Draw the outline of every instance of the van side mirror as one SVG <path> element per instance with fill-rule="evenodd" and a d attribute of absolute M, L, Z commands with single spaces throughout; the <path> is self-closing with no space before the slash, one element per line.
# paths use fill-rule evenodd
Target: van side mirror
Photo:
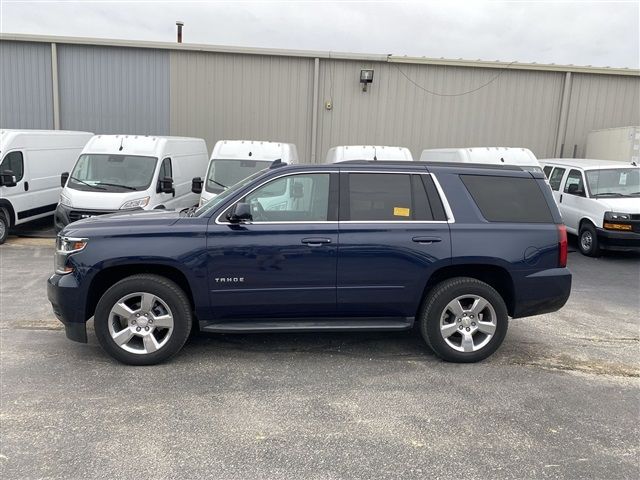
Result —
<path fill-rule="evenodd" d="M 14 175 L 13 171 L 9 170 L 4 170 L 0 175 L 0 186 L 11 187 L 13 187 L 17 185 L 17 183 L 15 175 Z"/>
<path fill-rule="evenodd" d="M 157 193 L 173 193 L 175 196 L 175 192 L 173 186 L 173 179 L 170 177 L 164 177 L 161 179 L 159 179 L 158 184 Z"/>
<path fill-rule="evenodd" d="M 60 179 L 61 183 L 61 187 L 63 187 L 64 188 L 67 182 L 70 175 L 69 172 L 64 172 L 63 174 L 62 172 Z"/>
<path fill-rule="evenodd" d="M 241 202 L 235 205 L 235 207 L 232 212 L 227 215 L 227 220 L 231 223 L 238 223 L 252 220 L 252 216 L 250 204 Z"/>
<path fill-rule="evenodd" d="M 567 192 L 574 195 L 583 195 L 584 193 L 582 189 L 580 188 L 579 184 L 570 184 L 568 187 Z"/>
<path fill-rule="evenodd" d="M 192 186 L 191 191 L 196 194 L 201 194 L 203 189 L 203 181 L 201 177 L 194 177 L 192 180 Z"/>

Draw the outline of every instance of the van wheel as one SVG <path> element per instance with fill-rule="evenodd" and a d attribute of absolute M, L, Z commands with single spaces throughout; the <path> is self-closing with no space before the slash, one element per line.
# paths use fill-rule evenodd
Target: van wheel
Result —
<path fill-rule="evenodd" d="M 421 333 L 427 344 L 438 356 L 447 361 L 468 363 L 482 360 L 494 353 L 503 342 L 508 326 L 508 312 L 504 301 L 498 292 L 489 285 L 476 279 L 464 277 L 456 277 L 442 282 L 434 287 L 425 299 L 419 320 Z"/>
<path fill-rule="evenodd" d="M 188 338 L 192 323 L 192 316 L 190 302 L 182 289 L 172 281 L 158 275 L 143 274 L 132 276 L 119 281 L 104 293 L 97 305 L 94 319 L 95 331 L 100 344 L 107 353 L 120 362 L 131 365 L 148 365 L 160 363 L 178 352 Z"/>
<path fill-rule="evenodd" d="M 9 233 L 9 229 L 10 227 L 9 222 L 4 212 L 0 210 L 0 244 L 6 243 L 5 242 Z"/>
<path fill-rule="evenodd" d="M 595 228 L 589 223 L 584 223 L 580 230 L 578 240 L 578 245 L 581 253 L 587 256 L 596 257 L 600 255 L 600 248 Z"/>

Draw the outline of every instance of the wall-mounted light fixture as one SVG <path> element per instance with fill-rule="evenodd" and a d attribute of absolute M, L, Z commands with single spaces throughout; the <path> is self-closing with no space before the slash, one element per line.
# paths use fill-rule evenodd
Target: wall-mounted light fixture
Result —
<path fill-rule="evenodd" d="M 367 85 L 373 82 L 374 70 L 372 69 L 362 69 L 360 72 L 360 82 L 362 86 L 362 91 L 365 92 L 367 91 Z"/>

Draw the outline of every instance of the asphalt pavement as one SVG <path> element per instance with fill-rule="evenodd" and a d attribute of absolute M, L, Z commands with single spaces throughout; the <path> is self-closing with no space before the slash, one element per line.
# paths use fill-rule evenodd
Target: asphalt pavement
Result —
<path fill-rule="evenodd" d="M 190 339 L 181 353 L 168 363 L 151 367 L 129 367 L 117 363 L 100 350 L 90 324 L 88 345 L 68 341 L 46 302 L 45 280 L 52 270 L 52 239 L 12 237 L 0 250 L 0 477 L 5 478 L 148 478 L 295 479 L 380 478 L 638 478 L 640 470 L 640 255 L 608 254 L 596 260 L 571 252 L 569 260 L 575 280 L 568 306 L 557 313 L 512 321 L 503 346 L 489 359 L 476 365 L 447 364 L 434 357 L 416 333 L 198 335 Z"/>

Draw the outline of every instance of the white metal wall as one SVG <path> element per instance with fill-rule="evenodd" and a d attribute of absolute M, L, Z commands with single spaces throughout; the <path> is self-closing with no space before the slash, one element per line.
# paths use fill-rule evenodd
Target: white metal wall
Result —
<path fill-rule="evenodd" d="M 51 46 L 47 43 L 34 43 L 3 41 L 0 44 L 0 128 L 49 129 L 53 129 Z"/>
<path fill-rule="evenodd" d="M 285 57 L 178 51 L 171 51 L 171 134 L 205 138 L 209 151 L 219 139 L 249 139 L 279 141 L 296 144 L 302 161 L 309 162 L 311 129 L 311 109 L 313 81 L 313 59 Z"/>

